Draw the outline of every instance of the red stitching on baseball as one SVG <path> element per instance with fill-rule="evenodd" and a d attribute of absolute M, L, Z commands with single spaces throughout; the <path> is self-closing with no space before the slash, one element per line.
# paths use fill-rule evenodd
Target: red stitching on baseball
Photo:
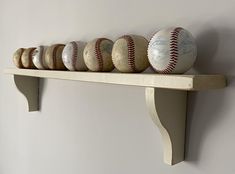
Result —
<path fill-rule="evenodd" d="M 138 72 L 138 71 L 135 65 L 135 49 L 134 42 L 131 36 L 127 35 L 123 35 L 125 36 L 120 37 L 126 40 L 128 49 L 128 64 L 130 68 L 132 71 L 133 72 Z"/>
<path fill-rule="evenodd" d="M 101 38 L 97 39 L 97 40 L 95 44 L 95 55 L 98 61 L 98 65 L 99 67 L 98 71 L 103 71 L 103 59 L 102 54 L 100 49 L 100 45 L 102 41 L 106 40 L 112 42 L 110 39 L 104 38 Z"/>
<path fill-rule="evenodd" d="M 97 40 L 95 44 L 95 55 L 98 61 L 99 67 L 98 71 L 102 71 L 103 69 L 103 59 L 102 54 L 100 49 L 100 45 L 103 40 L 106 40 L 106 38 L 101 38 L 97 39 Z"/>
<path fill-rule="evenodd" d="M 101 52 L 100 47 L 101 42 L 105 40 L 113 42 L 109 39 L 105 38 L 100 38 L 96 40 L 95 47 L 95 55 L 98 61 L 99 67 L 98 71 L 103 71 L 104 62 L 103 61 L 103 57 Z"/>
<path fill-rule="evenodd" d="M 178 40 L 179 32 L 184 28 L 179 27 L 175 28 L 171 33 L 170 42 L 170 60 L 166 68 L 162 70 L 156 70 L 155 68 L 156 72 L 165 74 L 170 73 L 174 70 L 176 65 L 178 61 L 178 53 L 179 55 L 178 50 L 179 52 L 178 47 Z"/>
<path fill-rule="evenodd" d="M 97 40 L 95 44 L 95 55 L 98 61 L 98 65 L 99 67 L 98 71 L 103 71 L 103 59 L 102 54 L 100 49 L 100 45 L 103 40 L 109 40 L 105 38 L 101 38 L 97 39 Z"/>
<path fill-rule="evenodd" d="M 78 54 L 78 46 L 76 42 L 74 41 L 72 42 L 71 43 L 73 48 L 72 59 L 72 65 L 74 69 L 75 71 L 76 69 L 76 61 L 78 56 L 77 52 Z"/>

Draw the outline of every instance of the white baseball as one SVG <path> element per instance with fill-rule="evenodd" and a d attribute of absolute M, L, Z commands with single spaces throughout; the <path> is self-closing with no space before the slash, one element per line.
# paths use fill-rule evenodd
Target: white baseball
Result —
<path fill-rule="evenodd" d="M 88 70 L 87 66 L 85 64 L 83 54 L 84 49 L 86 45 L 86 43 L 85 42 L 77 41 L 78 42 L 72 41 L 74 42 L 69 42 L 64 48 L 62 54 L 62 58 L 63 62 L 67 69 L 69 69 L 71 71 L 84 71 Z"/>
<path fill-rule="evenodd" d="M 169 28 L 158 31 L 152 38 L 150 41 L 148 48 L 148 58 L 151 65 L 156 71 L 156 72 L 161 73 L 167 74 L 168 73 L 183 73 L 189 70 L 193 65 L 196 59 L 197 54 L 197 50 L 196 43 L 191 33 L 184 29 L 179 27 L 175 27 L 173 28 Z"/>
<path fill-rule="evenodd" d="M 48 69 L 47 65 L 45 63 L 45 54 L 47 47 L 48 46 L 39 46 L 33 51 L 32 55 L 32 59 L 33 63 L 34 64 L 36 68 L 41 69 Z"/>

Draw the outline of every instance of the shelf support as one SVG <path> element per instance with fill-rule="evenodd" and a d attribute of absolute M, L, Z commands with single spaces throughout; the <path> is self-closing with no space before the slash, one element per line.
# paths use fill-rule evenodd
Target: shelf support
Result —
<path fill-rule="evenodd" d="M 28 108 L 29 112 L 36 111 L 40 110 L 39 109 L 39 78 L 37 77 L 24 76 L 18 75 L 14 75 L 14 81 L 16 86 L 21 93 L 26 97 L 28 104 Z"/>
<path fill-rule="evenodd" d="M 145 92 L 146 94 L 146 101 L 149 112 L 151 117 L 153 121 L 158 127 L 163 139 L 164 157 L 164 162 L 170 165 L 173 165 L 180 162 L 184 160 L 185 137 L 186 117 L 186 109 L 187 95 L 187 91 L 174 90 L 170 89 L 166 89 L 147 87 Z"/>

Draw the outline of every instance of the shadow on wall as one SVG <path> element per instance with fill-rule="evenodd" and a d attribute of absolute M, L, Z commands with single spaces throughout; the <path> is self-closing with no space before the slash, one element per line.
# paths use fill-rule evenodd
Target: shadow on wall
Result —
<path fill-rule="evenodd" d="M 206 30 L 199 34 L 196 38 L 196 40 L 198 48 L 198 54 L 197 59 L 194 65 L 195 70 L 199 72 L 200 73 L 206 73 L 210 74 L 215 73 L 226 73 L 226 74 L 230 73 L 234 66 L 235 61 L 234 57 L 234 53 L 235 29 L 224 29 L 216 28 L 218 29 L 211 28 Z"/>
<path fill-rule="evenodd" d="M 220 110 L 225 109 L 225 104 L 228 97 L 227 88 L 233 88 L 235 83 L 234 69 L 235 63 L 234 53 L 235 51 L 234 47 L 235 39 L 235 28 L 231 29 L 227 28 L 210 28 L 202 32 L 196 37 L 196 41 L 198 46 L 198 56 L 194 67 L 197 72 L 201 74 L 222 74 L 226 75 L 228 87 L 224 89 L 212 91 L 196 92 L 190 92 L 188 96 L 189 99 L 188 102 L 187 133 L 186 138 L 186 161 L 197 164 L 199 162 L 202 151 L 202 146 L 207 134 L 212 131 L 213 127 L 219 125 L 222 120 L 226 119 L 226 115 L 223 115 L 222 111 Z M 199 100 L 204 102 L 198 103 Z"/>

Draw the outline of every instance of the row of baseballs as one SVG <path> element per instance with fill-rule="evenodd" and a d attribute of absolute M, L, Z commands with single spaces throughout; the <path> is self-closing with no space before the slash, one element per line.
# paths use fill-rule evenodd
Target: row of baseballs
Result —
<path fill-rule="evenodd" d="M 180 27 L 174 27 L 161 30 L 156 33 L 148 43 L 147 39 L 142 36 L 136 35 L 125 35 L 116 40 L 114 44 L 110 39 L 104 38 L 97 38 L 87 43 L 79 41 L 70 42 L 65 45 L 61 44 L 55 44 L 48 47 L 47 46 L 43 46 L 28 48 L 21 48 L 17 49 L 13 56 L 14 63 L 18 68 L 37 69 L 65 70 L 67 69 L 73 71 L 86 71 L 88 70 L 98 72 L 104 72 L 111 71 L 115 68 L 121 72 L 142 72 L 150 66 L 158 73 L 183 73 L 191 68 L 196 58 L 197 52 L 195 41 L 190 32 Z"/>

